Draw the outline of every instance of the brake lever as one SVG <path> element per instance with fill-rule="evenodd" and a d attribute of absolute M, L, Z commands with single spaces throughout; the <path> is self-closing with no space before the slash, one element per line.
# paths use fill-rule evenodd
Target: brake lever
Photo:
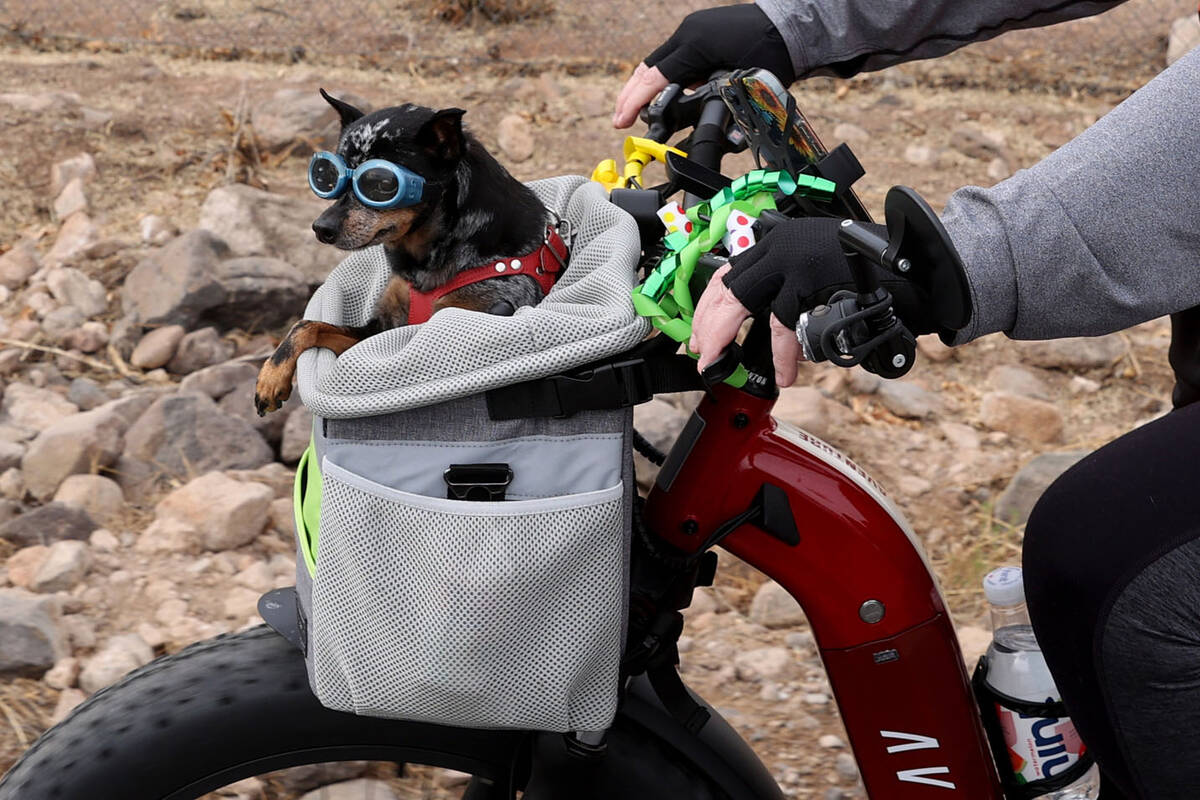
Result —
<path fill-rule="evenodd" d="M 716 359 L 701 371 L 701 378 L 705 385 L 710 388 L 723 382 L 735 373 L 741 365 L 743 354 L 741 346 L 735 342 L 731 342 Z"/>

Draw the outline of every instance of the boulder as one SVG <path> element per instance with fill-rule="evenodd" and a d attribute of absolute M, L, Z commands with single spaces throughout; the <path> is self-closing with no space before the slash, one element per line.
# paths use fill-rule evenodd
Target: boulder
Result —
<path fill-rule="evenodd" d="M 175 324 L 191 328 L 211 309 L 221 305 L 225 299 L 225 293 L 215 277 L 218 265 L 232 253 L 225 241 L 207 230 L 195 230 L 176 239 L 161 250 L 143 259 L 127 276 L 122 289 L 122 304 L 126 314 L 137 314 L 144 325 Z"/>
<path fill-rule="evenodd" d="M 78 474 L 69 476 L 62 482 L 54 496 L 54 501 L 82 509 L 94 520 L 101 524 L 107 524 L 120 516 L 124 509 L 124 494 L 119 484 L 110 478 L 92 474 Z"/>
<path fill-rule="evenodd" d="M 40 500 L 52 496 L 66 477 L 70 475 L 90 472 L 96 468 L 112 465 L 121 454 L 125 444 L 123 435 L 128 423 L 112 409 L 102 407 L 69 417 L 43 430 L 31 444 L 22 459 L 22 471 L 28 491 Z"/>
<path fill-rule="evenodd" d="M 126 634 L 111 638 L 104 645 L 87 663 L 81 671 L 79 677 L 79 685 L 86 692 L 91 694 L 114 683 L 128 673 L 150 662 L 154 658 L 153 650 L 138 634 Z"/>
<path fill-rule="evenodd" d="M 124 456 L 152 464 L 176 477 L 219 469 L 255 468 L 273 460 L 273 451 L 254 428 L 244 421 L 222 412 L 210 398 L 195 392 L 161 397 L 126 431 Z"/>
<path fill-rule="evenodd" d="M 103 284 L 89 277 L 79 270 L 69 267 L 50 269 L 46 276 L 46 283 L 55 299 L 62 305 L 70 305 L 78 308 L 86 318 L 102 314 L 107 310 L 107 294 Z"/>
<path fill-rule="evenodd" d="M 148 332 L 139 340 L 130 357 L 130 363 L 137 368 L 147 370 L 165 366 L 174 355 L 177 347 L 187 331 L 182 325 L 165 325 Z"/>
<path fill-rule="evenodd" d="M 290 147 L 293 155 L 306 155 L 317 150 L 335 151 L 341 127 L 339 114 L 319 93 L 310 89 L 286 88 L 277 91 L 269 98 L 256 106 L 251 113 L 251 123 L 260 146 L 273 151 Z M 333 90 L 329 94 L 367 113 L 371 107 L 364 99 L 353 93 Z"/>
<path fill-rule="evenodd" d="M 1017 343 L 1022 361 L 1033 366 L 1060 369 L 1089 369 L 1109 366 L 1126 353 L 1125 343 L 1117 333 L 1103 336 L 1071 338 Z"/>
<path fill-rule="evenodd" d="M 10 422 L 18 426 L 36 431 L 41 431 L 54 425 L 65 419 L 78 413 L 79 409 L 60 394 L 49 389 L 35 387 L 21 383 L 10 383 L 5 387 L 3 400 L 0 407 Z"/>
<path fill-rule="evenodd" d="M 806 618 L 798 602 L 782 587 L 774 581 L 768 580 L 758 589 L 751 604 L 749 616 L 752 621 L 768 628 L 776 628 L 797 626 L 805 622 Z"/>
<path fill-rule="evenodd" d="M 909 381 L 890 380 L 881 382 L 876 392 L 877 397 L 887 410 L 899 417 L 910 419 L 920 419 L 932 416 L 940 410 L 941 403 L 939 398 L 917 383 Z"/>
<path fill-rule="evenodd" d="M 310 277 L 286 261 L 275 258 L 254 256 L 231 259 L 220 264 L 215 277 L 226 292 L 226 299 L 223 305 L 211 311 L 206 317 L 225 327 L 235 327 L 252 330 L 270 329 L 301 316 L 311 292 Z M 327 270 L 336 264 L 336 257 L 329 259 L 327 255 L 322 267 Z"/>
<path fill-rule="evenodd" d="M 1166 58 L 1166 65 L 1170 65 L 1192 49 L 1200 45 L 1200 18 L 1195 14 L 1189 14 L 1174 21 L 1170 28 Z"/>
<path fill-rule="evenodd" d="M 341 257 L 336 250 L 318 242 L 311 232 L 312 222 L 326 209 L 327 203 L 315 198 L 285 196 L 271 193 L 242 184 L 233 184 L 216 188 L 209 194 L 201 208 L 199 226 L 224 239 L 235 254 L 245 256 L 264 256 L 281 259 L 299 270 L 308 284 L 314 286 L 322 282 Z"/>
<path fill-rule="evenodd" d="M 256 379 L 251 379 L 240 384 L 218 401 L 219 408 L 225 413 L 242 420 L 258 432 L 269 445 L 275 447 L 279 445 L 289 413 L 302 405 L 296 391 L 292 394 L 281 410 L 262 416 L 258 415 L 253 402 L 256 383 Z"/>
<path fill-rule="evenodd" d="M 157 520 L 175 520 L 192 526 L 199 534 L 205 548 L 217 551 L 229 550 L 250 543 L 261 534 L 266 527 L 270 502 L 274 499 L 274 494 L 269 487 L 256 483 L 243 483 L 218 472 L 209 472 L 171 493 L 156 506 Z"/>
<path fill-rule="evenodd" d="M 223 339 L 215 327 L 207 327 L 185 334 L 180 341 L 174 355 L 166 366 L 167 370 L 175 374 L 189 374 L 196 371 L 225 361 L 232 357 L 236 349 L 235 343 Z"/>
<path fill-rule="evenodd" d="M 0 526 L 0 538 L 22 547 L 39 544 L 48 545 L 61 540 L 86 540 L 98 526 L 85 511 L 60 503 L 53 502 L 35 508 Z"/>
<path fill-rule="evenodd" d="M 1040 454 L 1019 469 L 1010 481 L 996 502 L 993 512 L 996 518 L 1011 524 L 1024 524 L 1038 499 L 1054 480 L 1085 456 L 1089 451 L 1081 450 Z"/>
<path fill-rule="evenodd" d="M 257 379 L 259 367 L 251 363 L 243 361 L 227 361 L 192 372 L 182 379 L 179 386 L 179 392 L 198 392 L 206 395 L 214 400 L 219 400 L 227 395 L 237 387 Z"/>
<path fill-rule="evenodd" d="M 92 563 L 90 548 L 86 542 L 77 540 L 61 540 L 50 546 L 46 557 L 33 577 L 29 587 L 33 592 L 48 593 L 70 590 L 84 578 Z"/>
<path fill-rule="evenodd" d="M 0 589 L 0 675 L 12 677 L 40 677 L 60 660 L 68 655 L 67 639 L 61 626 L 59 604 L 52 598 L 39 596 L 17 589 Z"/>
<path fill-rule="evenodd" d="M 1063 415 L 1055 404 L 1005 392 L 990 392 L 983 397 L 980 414 L 981 420 L 986 427 L 1039 443 L 1057 442 L 1062 439 L 1064 427 Z"/>
<path fill-rule="evenodd" d="M 40 260 L 37 253 L 35 244 L 29 240 L 21 240 L 11 249 L 0 256 L 0 286 L 12 289 L 20 288 L 40 267 Z"/>
<path fill-rule="evenodd" d="M 280 446 L 280 459 L 286 464 L 296 464 L 308 446 L 312 437 L 313 415 L 307 407 L 301 405 L 289 413 L 283 429 Z"/>

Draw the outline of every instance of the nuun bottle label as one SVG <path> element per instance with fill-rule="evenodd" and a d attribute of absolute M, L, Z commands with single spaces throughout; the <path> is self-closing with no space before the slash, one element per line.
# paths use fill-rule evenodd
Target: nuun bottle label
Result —
<path fill-rule="evenodd" d="M 1020 785 L 1059 776 L 1078 761 L 1086 750 L 1069 717 L 1049 718 L 1023 715 L 996 703 L 996 711 L 1016 780 Z"/>

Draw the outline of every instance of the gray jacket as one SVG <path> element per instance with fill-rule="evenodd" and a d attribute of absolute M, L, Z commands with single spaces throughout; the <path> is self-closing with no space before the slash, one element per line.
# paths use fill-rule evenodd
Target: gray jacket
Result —
<path fill-rule="evenodd" d="M 998 330 L 1020 340 L 1102 334 L 1200 304 L 1200 51 L 1197 47 L 1068 144 L 1039 163 L 990 188 L 966 187 L 952 194 L 942 218 L 967 267 L 975 309 L 974 317 L 956 339 L 960 343 Z M 1038 10 L 1047 0 L 1013 0 L 1005 3 L 952 0 L 758 0 L 787 40 L 798 74 L 843 73 L 853 64 L 863 70 L 940 54 L 1009 29 L 1085 16 L 1117 5 L 1112 2 L 1057 3 L 1053 11 Z"/>

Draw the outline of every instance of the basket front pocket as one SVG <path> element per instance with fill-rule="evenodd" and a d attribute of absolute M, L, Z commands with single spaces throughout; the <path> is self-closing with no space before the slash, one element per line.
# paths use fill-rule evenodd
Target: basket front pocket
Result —
<path fill-rule="evenodd" d="M 623 487 L 535 500 L 472 502 L 434 498 L 391 489 L 348 471 L 328 458 L 324 459 L 320 550 L 313 587 L 311 638 L 314 689 L 324 706 L 362 714 L 485 728 L 524 728 L 556 731 L 605 729 L 616 710 L 624 592 Z"/>

